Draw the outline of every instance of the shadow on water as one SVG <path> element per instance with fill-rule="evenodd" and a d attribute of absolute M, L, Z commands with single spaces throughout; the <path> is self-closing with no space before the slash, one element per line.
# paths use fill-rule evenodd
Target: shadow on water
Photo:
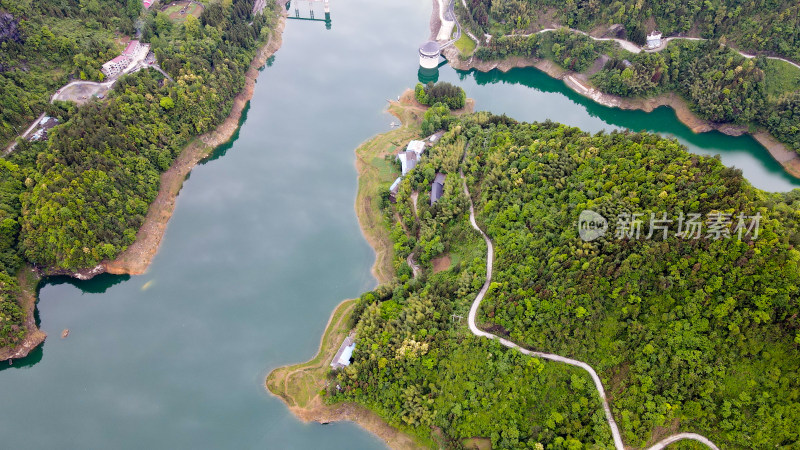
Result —
<path fill-rule="evenodd" d="M 418 70 L 417 78 L 420 83 L 425 84 L 431 82 L 436 83 L 439 79 L 439 69 L 437 68 L 428 69 L 420 66 Z"/>
<path fill-rule="evenodd" d="M 260 72 L 264 71 L 267 67 L 271 67 L 274 63 L 275 59 L 275 55 L 274 54 L 270 56 L 266 60 L 265 64 L 259 67 L 258 70 Z"/>
<path fill-rule="evenodd" d="M 238 122 L 236 130 L 230 139 L 224 143 L 216 147 L 206 158 L 202 159 L 199 163 L 204 165 L 225 156 L 228 150 L 233 147 L 234 143 L 238 140 L 241 128 L 247 119 L 250 108 L 250 101 L 248 101 L 243 109 L 242 113 Z"/>
<path fill-rule="evenodd" d="M 31 352 L 24 358 L 13 360 L 12 365 L 4 361 L 0 362 L 0 372 L 12 369 L 22 369 L 34 366 L 43 359 L 43 350 L 44 344 L 41 344 Z"/>
<path fill-rule="evenodd" d="M 94 277 L 89 280 L 80 280 L 66 276 L 47 277 L 37 290 L 37 299 L 39 296 L 39 291 L 43 285 L 51 285 L 53 286 L 65 284 L 69 284 L 79 289 L 85 293 L 104 293 L 113 286 L 121 283 L 130 279 L 131 275 L 115 275 L 104 273 Z"/>
<path fill-rule="evenodd" d="M 505 73 L 496 69 L 486 72 L 482 72 L 472 69 L 468 71 L 456 71 L 460 82 L 472 77 L 478 85 L 503 84 L 522 85 L 540 92 L 561 94 L 574 103 L 581 106 L 592 117 L 597 118 L 610 125 L 636 131 L 645 131 L 657 133 L 670 137 L 679 138 L 688 146 L 690 151 L 708 155 L 720 154 L 722 155 L 746 152 L 759 161 L 771 177 L 779 178 L 792 187 L 796 188 L 800 187 L 800 181 L 786 172 L 761 144 L 748 134 L 740 136 L 730 136 L 715 130 L 702 133 L 695 133 L 678 119 L 675 111 L 667 106 L 661 106 L 648 113 L 640 110 L 628 110 L 602 105 L 573 91 L 562 80 L 551 77 L 535 67 L 513 68 Z"/>
<path fill-rule="evenodd" d="M 34 318 L 37 329 L 41 327 L 41 323 L 38 303 L 41 298 L 40 292 L 42 288 L 48 285 L 56 286 L 54 285 L 70 284 L 85 293 L 96 294 L 101 294 L 106 292 L 110 288 L 118 284 L 128 281 L 132 277 L 129 275 L 115 275 L 104 273 L 94 277 L 89 280 L 80 280 L 67 276 L 54 276 L 43 279 L 38 285 L 36 289 L 36 298 L 37 306 L 34 310 Z M 0 371 L 16 368 L 16 369 L 30 367 L 42 360 L 43 356 L 43 351 L 45 344 L 41 344 L 26 357 L 21 359 L 14 360 L 13 364 L 7 365 L 0 362 Z"/>

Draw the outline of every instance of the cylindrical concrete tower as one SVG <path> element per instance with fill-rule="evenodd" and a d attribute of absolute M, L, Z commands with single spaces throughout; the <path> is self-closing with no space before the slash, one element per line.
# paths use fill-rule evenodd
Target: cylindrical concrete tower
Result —
<path fill-rule="evenodd" d="M 429 41 L 419 47 L 420 61 L 420 66 L 427 69 L 432 69 L 438 67 L 440 52 L 440 47 L 438 43 L 433 41 Z"/>

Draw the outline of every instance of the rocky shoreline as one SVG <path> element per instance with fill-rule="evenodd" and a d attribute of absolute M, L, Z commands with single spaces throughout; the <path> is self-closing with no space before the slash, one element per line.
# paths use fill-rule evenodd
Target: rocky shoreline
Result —
<path fill-rule="evenodd" d="M 25 311 L 25 317 L 24 326 L 26 330 L 26 337 L 21 344 L 13 348 L 0 348 L 0 362 L 8 361 L 12 364 L 13 360 L 23 358 L 45 341 L 47 335 L 36 326 L 34 313 L 37 299 L 37 287 L 38 283 L 41 278 L 37 270 L 27 265 L 21 269 L 17 277 L 20 291 L 17 297 L 18 301 Z"/>
<path fill-rule="evenodd" d="M 243 111 L 253 95 L 256 80 L 259 70 L 282 45 L 282 34 L 285 26 L 286 16 L 285 11 L 280 17 L 267 43 L 259 49 L 245 75 L 245 85 L 241 92 L 235 97 L 231 111 L 227 118 L 214 130 L 196 138 L 186 146 L 168 170 L 161 175 L 159 190 L 155 199 L 150 206 L 144 222 L 137 233 L 135 242 L 112 261 L 105 261 L 94 267 L 75 270 L 24 267 L 21 271 L 31 271 L 35 274 L 37 283 L 44 276 L 68 276 L 81 280 L 88 280 L 103 273 L 137 275 L 144 274 L 158 250 L 174 209 L 176 200 L 184 181 L 196 164 L 206 157 L 218 146 L 229 141 L 238 128 Z M 25 287 L 19 299 L 26 312 L 25 324 L 27 331 L 27 336 L 23 343 L 12 349 L 0 348 L 0 361 L 24 358 L 44 341 L 47 335 L 36 327 L 34 317 L 36 298 L 36 284 L 31 287 Z"/>
<path fill-rule="evenodd" d="M 512 57 L 504 60 L 486 61 L 479 60 L 473 56 L 466 60 L 461 59 L 458 50 L 451 46 L 443 50 L 443 55 L 455 70 L 476 70 L 482 72 L 488 72 L 494 69 L 506 72 L 514 68 L 534 67 L 554 78 L 562 80 L 573 91 L 602 105 L 622 109 L 649 112 L 661 106 L 668 106 L 674 110 L 678 119 L 695 133 L 702 133 L 715 130 L 731 136 L 752 135 L 788 173 L 800 179 L 800 156 L 763 129 L 750 134 L 747 126 L 728 123 L 715 123 L 699 117 L 692 111 L 686 101 L 678 95 L 672 92 L 648 98 L 626 98 L 604 93 L 590 86 L 585 75 L 565 70 L 552 61 L 535 58 Z"/>

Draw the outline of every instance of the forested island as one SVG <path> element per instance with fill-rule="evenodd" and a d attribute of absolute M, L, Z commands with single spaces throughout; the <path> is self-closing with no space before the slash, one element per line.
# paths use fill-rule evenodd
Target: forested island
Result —
<path fill-rule="evenodd" d="M 721 0 L 702 2 L 553 2 L 547 0 L 517 1 L 472 0 L 464 7 L 457 1 L 457 10 L 462 23 L 478 41 L 478 47 L 472 52 L 462 52 L 462 58 L 470 62 L 455 63 L 459 67 L 482 67 L 478 62 L 501 61 L 510 58 L 554 61 L 561 69 L 574 73 L 583 84 L 620 99 L 650 99 L 669 92 L 678 94 L 697 117 L 724 131 L 738 133 L 765 130 L 792 151 L 800 153 L 800 67 L 768 56 L 781 57 L 800 62 L 800 14 L 796 2 L 746 2 Z M 665 43 L 655 51 L 635 53 L 614 43 L 614 39 L 623 39 L 644 47 L 646 34 L 657 31 L 676 39 Z M 539 32 L 557 25 L 565 27 L 554 31 Z M 749 52 L 758 56 L 746 58 L 738 51 Z M 677 39 L 685 35 L 692 39 Z"/>
<path fill-rule="evenodd" d="M 56 1 L 4 0 L 0 2 L 0 40 L 4 49 L 0 56 L 0 100 L 2 107 L 2 141 L 8 140 L 42 111 L 62 123 L 49 131 L 47 140 L 18 139 L 16 147 L 0 161 L 0 206 L 0 357 L 7 358 L 32 330 L 32 317 L 27 326 L 24 319 L 34 311 L 24 311 L 17 275 L 31 272 L 22 268 L 30 265 L 40 275 L 73 273 L 97 267 L 103 261 L 112 260 L 133 243 L 160 186 L 160 177 L 198 136 L 213 130 L 227 118 L 246 80 L 245 75 L 259 48 L 271 37 L 280 13 L 273 1 L 262 12 L 255 9 L 255 0 L 205 1 L 199 18 L 189 14 L 176 19 L 154 7 L 145 12 L 141 1 L 94 0 L 86 3 Z M 143 41 L 149 42 L 159 64 L 174 82 L 152 68 L 121 76 L 107 96 L 78 107 L 72 102 L 47 102 L 53 90 L 71 78 L 102 80 L 101 63 L 120 52 L 119 38 L 139 32 Z M 38 280 L 26 276 L 26 291 L 34 290 Z"/>
<path fill-rule="evenodd" d="M 614 448 L 598 395 L 587 373 L 571 366 L 530 357 L 469 332 L 466 322 L 471 303 L 486 279 L 486 246 L 467 220 L 470 201 L 462 187 L 462 173 L 480 225 L 494 244 L 495 264 L 490 286 L 477 314 L 478 327 L 528 348 L 587 361 L 599 373 L 626 446 L 644 447 L 678 432 L 701 433 L 721 448 L 761 448 L 799 445 L 800 391 L 796 374 L 800 364 L 799 279 L 798 193 L 772 194 L 753 188 L 736 169 L 724 167 L 718 159 L 690 154 L 678 142 L 646 133 L 616 132 L 591 134 L 556 123 L 524 123 L 484 112 L 455 117 L 440 103 L 424 113 L 404 113 L 411 131 L 395 131 L 367 143 L 364 148 L 394 148 L 403 136 L 426 135 L 421 129 L 434 121 L 447 131 L 415 169 L 402 179 L 394 204 L 387 199 L 388 177 L 377 183 L 375 177 L 384 172 L 378 153 L 367 153 L 375 165 L 361 176 L 357 210 L 380 259 L 376 263 L 384 283 L 340 311 L 330 325 L 319 356 L 312 362 L 271 373 L 266 385 L 308 420 L 313 397 L 339 412 L 344 405 L 359 404 L 412 437 L 416 446 L 463 448 L 491 444 L 492 448 Z M 718 213 L 761 218 L 758 234 L 733 231 L 722 240 L 706 234 L 691 240 L 671 232 L 645 240 L 646 229 L 637 239 L 620 237 L 625 229 L 612 218 L 629 213 L 677 215 L 682 211 L 700 214 L 704 221 Z M 329 366 L 331 332 L 343 337 L 352 327 L 357 344 L 351 365 L 333 371 Z M 607 233 L 588 242 L 579 237 L 578 218 L 588 208 L 609 218 Z M 435 174 L 446 174 L 443 196 L 431 206 L 427 201 Z M 372 199 L 372 218 L 364 219 L 361 198 Z M 415 278 L 408 262 L 410 254 L 424 271 Z M 404 447 L 394 434 L 381 433 L 394 447 Z M 362 416 L 351 411 L 345 417 L 357 421 Z"/>

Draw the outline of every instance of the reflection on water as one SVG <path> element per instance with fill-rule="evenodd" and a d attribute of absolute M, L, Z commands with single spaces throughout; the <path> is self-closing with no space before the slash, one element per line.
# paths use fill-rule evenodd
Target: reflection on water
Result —
<path fill-rule="evenodd" d="M 417 78 L 420 83 L 426 84 L 430 82 L 436 83 L 439 79 L 439 71 L 438 67 L 436 68 L 425 68 L 420 66 L 418 72 Z"/>
<path fill-rule="evenodd" d="M 595 132 L 610 129 L 624 129 L 653 132 L 669 138 L 674 138 L 694 153 L 710 156 L 719 155 L 723 164 L 741 169 L 746 179 L 757 188 L 773 192 L 788 191 L 800 187 L 800 181 L 787 173 L 779 163 L 773 159 L 769 152 L 750 135 L 730 136 L 717 131 L 696 134 L 678 120 L 674 110 L 664 105 L 648 113 L 638 110 L 625 110 L 601 105 L 573 91 L 562 80 L 556 79 L 533 67 L 512 69 L 505 73 L 495 69 L 488 72 L 470 71 L 455 71 L 455 77 L 467 91 L 468 95 L 475 98 L 479 109 L 488 109 L 496 113 L 505 113 L 514 118 L 527 121 L 543 121 L 549 119 Z M 528 98 L 532 107 L 526 108 L 519 104 Z M 528 90 L 515 89 L 516 85 L 526 86 Z"/>
<path fill-rule="evenodd" d="M 86 293 L 99 294 L 104 293 L 110 288 L 130 279 L 131 275 L 116 275 L 105 273 L 93 277 L 91 280 L 80 280 L 66 276 L 60 276 L 48 277 L 44 283 L 54 286 L 68 284 L 76 287 Z M 45 285 L 42 282 L 40 286 Z"/>
<path fill-rule="evenodd" d="M 41 345 L 29 353 L 27 357 L 21 359 L 13 360 L 12 364 L 7 363 L 4 361 L 0 363 L 0 372 L 18 369 L 25 369 L 33 366 L 41 361 L 43 357 L 44 345 Z"/>
<path fill-rule="evenodd" d="M 375 286 L 369 271 L 375 256 L 361 234 L 352 208 L 357 186 L 353 149 L 368 137 L 386 130 L 389 120 L 384 103 L 424 78 L 460 84 L 480 109 L 526 121 L 553 120 L 594 132 L 624 128 L 648 130 L 675 137 L 695 153 L 722 154 L 723 163 L 740 167 L 754 186 L 784 191 L 797 186 L 752 138 L 730 137 L 715 133 L 693 134 L 665 107 L 650 113 L 605 108 L 577 95 L 562 83 L 534 69 L 517 69 L 506 73 L 457 72 L 448 66 L 423 74 L 418 67 L 418 43 L 429 35 L 430 0 L 352 0 L 334 4 L 338 28 L 328 31 L 318 22 L 289 21 L 278 58 L 269 59 L 241 119 L 242 128 L 206 158 L 184 185 L 149 276 L 123 277 L 104 275 L 88 282 L 53 277 L 41 286 L 41 328 L 51 336 L 44 346 L 0 373 L 3 406 L 0 410 L 2 448 L 202 448 L 379 449 L 386 445 L 352 423 L 318 426 L 299 423 L 281 401 L 264 392 L 263 377 L 276 366 L 311 359 L 318 350 L 320 336 L 335 305 Z M 64 328 L 72 330 L 67 340 L 58 338 Z"/>
<path fill-rule="evenodd" d="M 218 146 L 206 157 L 198 163 L 204 165 L 210 162 L 225 156 L 228 150 L 232 148 L 234 144 L 238 139 L 240 134 L 242 124 L 246 122 L 248 114 L 250 110 L 250 101 L 248 101 L 243 109 L 237 128 L 229 140 L 223 144 Z"/>
<path fill-rule="evenodd" d="M 287 17 L 288 19 L 325 22 L 325 30 L 331 30 L 332 26 L 332 22 L 329 4 L 329 0 L 291 0 L 286 2 L 285 9 L 291 13 Z M 291 14 L 292 5 L 294 5 L 294 15 Z M 321 12 L 318 4 L 320 3 L 323 4 Z"/>

